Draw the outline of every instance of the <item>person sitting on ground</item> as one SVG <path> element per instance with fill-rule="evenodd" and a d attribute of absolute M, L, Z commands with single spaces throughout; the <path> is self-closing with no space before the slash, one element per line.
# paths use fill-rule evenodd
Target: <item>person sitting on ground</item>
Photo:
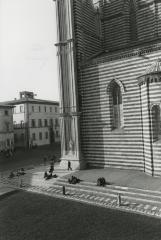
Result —
<path fill-rule="evenodd" d="M 15 177 L 15 173 L 14 175 L 13 171 L 11 171 L 9 177 L 10 178 L 11 178 Z"/>
<path fill-rule="evenodd" d="M 48 180 L 52 178 L 52 176 L 53 178 L 52 173 L 49 173 L 46 178 L 46 180 Z"/>
<path fill-rule="evenodd" d="M 100 177 L 102 178 L 98 178 L 97 181 L 97 186 L 105 186 L 106 185 L 106 181 L 104 177 Z"/>
<path fill-rule="evenodd" d="M 20 176 L 20 169 L 17 169 L 17 171 L 16 175 L 19 176 Z"/>
<path fill-rule="evenodd" d="M 55 173 L 53 176 L 53 178 L 57 178 L 58 177 Z"/>
<path fill-rule="evenodd" d="M 74 176 L 70 176 L 72 177 L 68 179 L 68 182 L 71 184 L 75 184 L 80 182 L 80 178 L 79 180 L 78 178 Z"/>
<path fill-rule="evenodd" d="M 44 174 L 44 178 L 47 178 L 48 176 L 47 171 L 45 171 Z"/>
<path fill-rule="evenodd" d="M 24 168 L 21 168 L 20 171 L 20 175 L 24 175 L 25 173 Z"/>

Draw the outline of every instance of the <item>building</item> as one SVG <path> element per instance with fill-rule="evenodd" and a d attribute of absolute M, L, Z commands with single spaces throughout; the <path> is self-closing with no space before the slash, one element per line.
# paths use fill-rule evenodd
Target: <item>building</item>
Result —
<path fill-rule="evenodd" d="M 60 94 L 61 98 L 60 109 L 62 135 L 61 148 L 61 162 L 62 166 L 66 166 L 69 158 L 73 168 L 84 168 L 86 164 L 98 167 L 112 167 L 126 169 L 134 169 L 143 171 L 153 176 L 161 176 L 161 59 L 161 0 L 102 0 L 98 1 L 90 0 L 56 0 L 58 32 L 57 53 L 60 72 Z"/>
<path fill-rule="evenodd" d="M 32 92 L 25 91 L 20 93 L 20 98 L 6 103 L 15 106 L 13 114 L 14 132 L 15 146 L 20 147 L 31 147 L 50 144 L 53 143 L 60 143 L 59 124 L 59 103 L 55 101 L 42 100 L 34 98 L 34 93 Z"/>
<path fill-rule="evenodd" d="M 13 150 L 14 148 L 14 140 L 13 123 L 13 113 L 12 115 L 13 110 L 13 106 L 0 104 L 0 151 Z"/>

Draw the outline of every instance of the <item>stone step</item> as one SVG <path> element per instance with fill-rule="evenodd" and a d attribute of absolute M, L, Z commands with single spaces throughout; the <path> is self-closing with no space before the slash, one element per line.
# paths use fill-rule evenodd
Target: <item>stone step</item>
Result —
<path fill-rule="evenodd" d="M 105 187 L 99 187 L 94 183 L 82 182 L 78 184 L 73 185 L 68 183 L 67 179 L 59 179 L 56 183 L 57 186 L 61 186 L 60 187 L 64 185 L 69 188 L 74 190 L 75 189 L 83 191 L 88 191 L 92 192 L 96 194 L 102 195 L 103 194 L 108 195 L 115 196 L 115 197 L 120 193 L 122 197 L 127 199 L 132 200 L 144 202 L 148 202 L 160 204 L 161 206 L 161 192 L 140 189 L 132 188 L 117 186 L 108 185 Z"/>

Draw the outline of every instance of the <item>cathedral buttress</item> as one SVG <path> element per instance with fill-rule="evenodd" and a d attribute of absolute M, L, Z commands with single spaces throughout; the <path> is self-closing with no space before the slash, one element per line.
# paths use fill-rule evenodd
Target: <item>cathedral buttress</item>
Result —
<path fill-rule="evenodd" d="M 58 33 L 58 43 L 56 44 L 57 50 L 58 61 L 59 71 L 59 78 L 60 100 L 60 119 L 61 141 L 61 162 L 60 164 L 62 168 L 67 168 L 68 164 L 70 160 L 72 169 L 79 169 L 83 168 L 83 163 L 81 160 L 80 142 L 79 125 L 79 111 L 78 107 L 77 84 L 77 75 L 75 46 L 74 31 L 73 3 L 73 0 L 55 0 L 56 4 L 57 19 Z"/>

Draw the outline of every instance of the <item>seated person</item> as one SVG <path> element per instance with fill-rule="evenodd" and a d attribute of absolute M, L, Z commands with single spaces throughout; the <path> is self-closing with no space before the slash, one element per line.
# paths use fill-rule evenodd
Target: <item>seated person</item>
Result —
<path fill-rule="evenodd" d="M 55 168 L 51 165 L 49 172 L 52 173 L 53 173 L 54 169 Z"/>
<path fill-rule="evenodd" d="M 17 171 L 16 175 L 19 176 L 20 176 L 20 170 L 18 168 Z"/>
<path fill-rule="evenodd" d="M 47 171 L 45 171 L 44 174 L 44 178 L 47 178 L 48 176 Z"/>
<path fill-rule="evenodd" d="M 47 174 L 46 180 L 53 178 L 52 177 L 52 173 L 50 172 L 51 173 Z"/>
<path fill-rule="evenodd" d="M 57 178 L 58 177 L 55 173 L 53 176 L 53 178 Z"/>
<path fill-rule="evenodd" d="M 9 177 L 9 178 L 13 178 L 15 176 L 13 172 L 11 170 Z"/>
<path fill-rule="evenodd" d="M 20 172 L 20 175 L 24 175 L 25 174 L 24 169 L 25 168 L 21 168 L 19 172 Z"/>

